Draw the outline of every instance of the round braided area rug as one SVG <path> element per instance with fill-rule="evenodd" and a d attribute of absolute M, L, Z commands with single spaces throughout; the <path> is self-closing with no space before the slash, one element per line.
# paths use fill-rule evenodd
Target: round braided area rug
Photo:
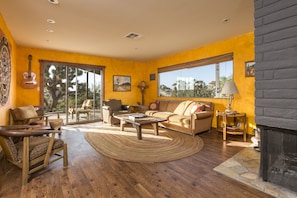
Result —
<path fill-rule="evenodd" d="M 193 137 L 193 136 L 160 128 L 159 129 L 159 135 L 154 135 L 153 129 L 142 129 L 142 140 L 137 139 L 136 129 L 131 127 L 125 127 L 124 131 L 120 131 L 119 127 L 104 126 L 80 129 L 85 132 L 85 139 L 93 146 L 95 150 L 106 156 L 119 160 L 125 161 L 146 163 L 165 162 L 181 159 L 192 155 L 198 152 L 202 149 L 204 144 L 202 139 L 198 136 Z"/>

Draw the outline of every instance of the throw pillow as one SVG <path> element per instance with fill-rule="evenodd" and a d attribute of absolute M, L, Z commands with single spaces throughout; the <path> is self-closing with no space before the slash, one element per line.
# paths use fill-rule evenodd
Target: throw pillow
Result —
<path fill-rule="evenodd" d="M 159 108 L 159 103 L 157 102 L 151 102 L 149 105 L 149 109 L 152 110 L 158 110 Z"/>
<path fill-rule="evenodd" d="M 193 106 L 191 110 L 191 114 L 195 113 L 196 112 L 200 112 L 204 110 L 205 109 L 205 105 L 201 104 L 197 104 L 193 105 Z"/>

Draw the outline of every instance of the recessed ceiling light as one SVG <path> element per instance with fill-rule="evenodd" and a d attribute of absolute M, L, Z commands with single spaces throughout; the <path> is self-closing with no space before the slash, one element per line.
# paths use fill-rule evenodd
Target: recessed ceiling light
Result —
<path fill-rule="evenodd" d="M 230 22 L 231 19 L 229 18 L 225 18 L 221 21 L 224 23 L 226 23 Z"/>
<path fill-rule="evenodd" d="M 59 4 L 59 1 L 57 0 L 48 0 L 50 3 L 55 4 Z"/>
<path fill-rule="evenodd" d="M 51 19 L 47 19 L 47 22 L 53 24 L 57 23 L 54 21 L 56 20 Z"/>
<path fill-rule="evenodd" d="M 50 33 L 55 32 L 51 29 L 47 29 L 46 31 Z"/>
<path fill-rule="evenodd" d="M 126 38 L 133 39 L 137 39 L 143 36 L 137 33 L 131 32 L 126 35 L 125 36 Z"/>

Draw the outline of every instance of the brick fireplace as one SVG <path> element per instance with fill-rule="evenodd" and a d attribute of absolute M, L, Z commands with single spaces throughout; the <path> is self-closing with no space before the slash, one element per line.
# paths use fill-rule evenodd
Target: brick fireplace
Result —
<path fill-rule="evenodd" d="M 297 33 L 297 0 L 254 0 L 255 10 L 255 74 L 255 85 L 256 89 L 255 94 L 255 120 L 261 132 L 261 151 L 260 174 L 264 181 L 271 182 L 297 192 Z"/>

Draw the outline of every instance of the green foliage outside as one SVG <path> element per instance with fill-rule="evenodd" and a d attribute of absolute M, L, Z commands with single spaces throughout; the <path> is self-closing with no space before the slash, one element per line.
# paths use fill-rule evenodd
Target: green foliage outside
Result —
<path fill-rule="evenodd" d="M 207 85 L 204 81 L 202 81 L 194 79 L 194 88 L 192 89 L 181 89 L 177 86 L 182 84 L 183 86 L 187 82 L 180 80 L 172 85 L 173 89 L 165 85 L 160 85 L 159 90 L 159 95 L 163 97 L 167 97 L 196 98 L 212 98 L 216 97 L 216 82 L 212 82 Z M 219 91 L 220 92 L 225 82 L 232 79 L 232 75 L 228 77 L 222 77 L 220 78 Z"/>
<path fill-rule="evenodd" d="M 48 65 L 44 69 L 44 102 L 45 112 L 63 111 L 64 113 L 66 106 L 66 68 L 68 68 L 68 90 L 74 90 L 74 91 L 70 92 L 69 102 L 70 106 L 75 104 L 75 97 L 71 97 L 75 92 L 74 89 L 76 84 L 75 79 L 83 74 L 83 71 L 72 67 Z M 78 97 L 78 103 L 86 99 L 86 83 L 79 83 L 77 87 Z"/>

